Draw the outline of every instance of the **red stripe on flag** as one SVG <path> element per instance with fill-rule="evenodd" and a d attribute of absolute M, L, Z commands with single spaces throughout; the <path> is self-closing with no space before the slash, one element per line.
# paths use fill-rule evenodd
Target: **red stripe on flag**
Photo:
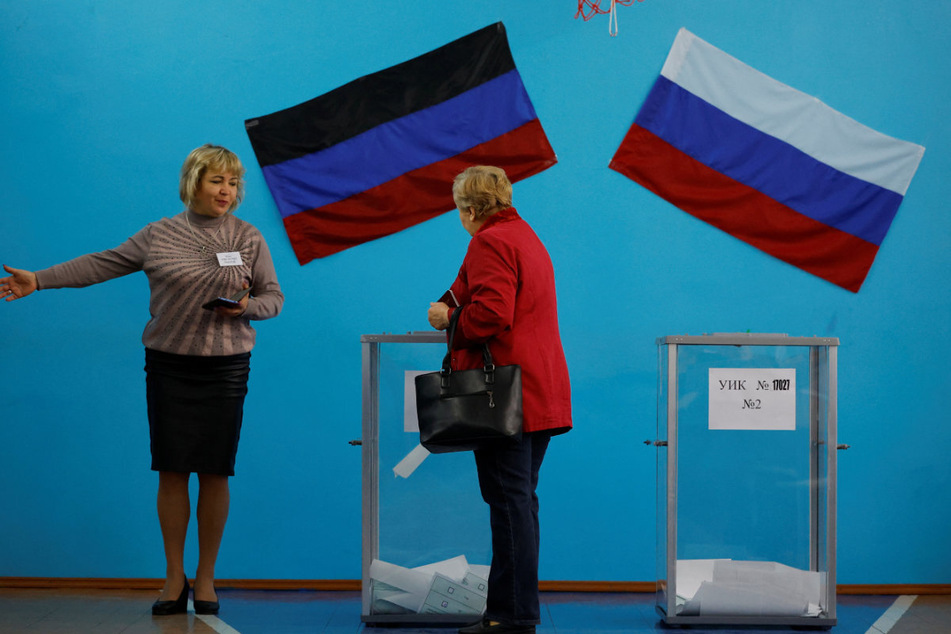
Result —
<path fill-rule="evenodd" d="M 630 128 L 609 166 L 635 181 L 684 211 L 773 256 L 853 292 L 858 292 L 879 249 L 876 245 L 807 217 L 763 194 L 722 174 L 685 154 L 649 131 L 635 124 Z"/>
<path fill-rule="evenodd" d="M 512 182 L 527 178 L 555 164 L 557 160 L 539 121 L 535 119 L 509 132 L 452 157 L 406 173 L 397 178 L 335 203 L 295 214 L 284 219 L 284 224 L 295 253 L 301 265 L 346 249 L 402 230 L 453 209 L 452 182 L 456 175 L 471 165 L 494 165 L 504 169 Z"/>

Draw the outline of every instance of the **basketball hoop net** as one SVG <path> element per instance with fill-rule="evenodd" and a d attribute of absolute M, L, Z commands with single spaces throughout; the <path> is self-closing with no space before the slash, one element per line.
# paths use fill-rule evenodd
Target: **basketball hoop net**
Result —
<path fill-rule="evenodd" d="M 617 23 L 617 5 L 630 6 L 636 1 L 640 2 L 644 0 L 603 0 L 610 3 L 610 7 L 607 11 L 600 7 L 602 0 L 578 0 L 578 9 L 575 18 L 582 17 L 585 22 L 596 16 L 609 14 L 609 33 L 612 37 L 617 35 L 618 28 Z"/>

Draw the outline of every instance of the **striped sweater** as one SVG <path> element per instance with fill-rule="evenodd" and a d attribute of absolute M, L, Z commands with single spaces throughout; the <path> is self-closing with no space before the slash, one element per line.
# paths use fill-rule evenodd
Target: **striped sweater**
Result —
<path fill-rule="evenodd" d="M 230 214 L 218 219 L 188 211 L 151 223 L 116 248 L 85 255 L 55 266 L 36 272 L 39 289 L 87 286 L 143 270 L 150 283 L 150 317 L 141 339 L 147 348 L 182 355 L 219 356 L 249 352 L 254 346 L 255 332 L 249 321 L 268 319 L 279 314 L 284 301 L 268 247 L 262 235 L 253 225 Z M 238 317 L 224 317 L 211 310 L 202 309 L 202 304 L 218 296 L 228 296 L 242 289 L 244 282 L 250 283 L 251 295 L 246 312 Z M 239 252 L 241 264 L 221 267 L 217 253 Z"/>

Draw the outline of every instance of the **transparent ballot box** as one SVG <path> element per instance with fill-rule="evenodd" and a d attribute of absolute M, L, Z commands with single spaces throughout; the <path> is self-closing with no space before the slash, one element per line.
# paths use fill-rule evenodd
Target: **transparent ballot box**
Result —
<path fill-rule="evenodd" d="M 835 624 L 836 366 L 838 339 L 743 333 L 665 337 L 658 340 L 658 409 L 656 449 L 657 459 L 657 610 L 667 624 L 795 625 L 828 629 Z"/>
<path fill-rule="evenodd" d="M 427 332 L 401 335 L 362 335 L 362 430 L 362 622 L 383 625 L 457 625 L 477 622 L 484 611 L 491 550 L 488 511 L 481 497 L 472 452 L 431 455 L 420 445 L 416 419 L 414 379 L 417 374 L 439 370 L 446 351 L 445 333 Z"/>

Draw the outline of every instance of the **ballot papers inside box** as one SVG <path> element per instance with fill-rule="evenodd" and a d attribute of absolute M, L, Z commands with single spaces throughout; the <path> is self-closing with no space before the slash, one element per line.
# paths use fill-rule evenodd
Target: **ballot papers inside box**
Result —
<path fill-rule="evenodd" d="M 429 613 L 447 613 L 481 615 L 485 610 L 486 598 L 487 580 L 469 572 L 462 580 L 457 581 L 436 573 L 426 599 L 420 612 Z"/>
<path fill-rule="evenodd" d="M 658 340 L 658 435 L 653 442 L 657 463 L 657 610 L 669 625 L 794 625 L 825 628 L 835 625 L 835 535 L 837 338 L 737 333 L 696 336 L 670 336 Z"/>
<path fill-rule="evenodd" d="M 437 614 L 477 616 L 482 614 L 485 608 L 488 571 L 487 566 L 469 566 L 464 557 L 458 557 L 453 559 L 415 568 L 406 568 L 378 560 L 371 564 L 370 574 L 372 603 L 371 610 L 374 614 L 408 615 L 421 614 Z"/>
<path fill-rule="evenodd" d="M 822 573 L 800 570 L 774 562 L 718 560 L 679 560 L 677 564 L 677 614 L 683 616 L 759 615 L 789 617 L 817 617 L 820 613 Z"/>

